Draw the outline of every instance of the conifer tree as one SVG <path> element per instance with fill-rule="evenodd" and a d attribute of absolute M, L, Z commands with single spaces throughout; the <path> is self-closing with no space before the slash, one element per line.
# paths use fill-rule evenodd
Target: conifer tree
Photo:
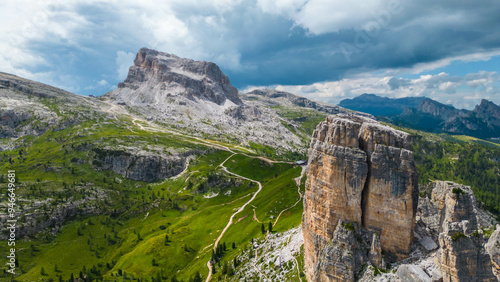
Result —
<path fill-rule="evenodd" d="M 194 276 L 193 281 L 196 282 L 203 282 L 201 276 L 201 275 L 198 270 Z"/>
<path fill-rule="evenodd" d="M 223 275 L 227 274 L 228 270 L 228 266 L 227 261 L 225 261 L 222 268 L 222 273 Z"/>

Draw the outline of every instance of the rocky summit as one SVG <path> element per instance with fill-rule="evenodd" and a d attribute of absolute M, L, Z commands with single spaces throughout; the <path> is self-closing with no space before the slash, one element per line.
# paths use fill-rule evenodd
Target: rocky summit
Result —
<path fill-rule="evenodd" d="M 145 48 L 141 48 L 137 54 L 126 79 L 118 84 L 118 88 L 102 96 L 102 100 L 112 103 L 118 106 L 125 106 L 133 109 L 135 113 L 145 117 L 149 121 L 153 121 L 172 128 L 182 130 L 196 136 L 217 138 L 222 141 L 236 141 L 246 144 L 250 142 L 271 146 L 280 150 L 305 150 L 306 145 L 292 132 L 284 126 L 279 115 L 271 109 L 258 106 L 245 104 L 240 98 L 238 90 L 232 86 L 228 78 L 215 63 L 181 58 L 175 55 Z"/>
<path fill-rule="evenodd" d="M 219 105 L 224 105 L 227 99 L 236 105 L 243 104 L 238 95 L 238 90 L 232 86 L 227 76 L 223 74 L 219 67 L 215 64 L 211 62 L 201 61 L 196 61 L 189 59 L 181 58 L 175 55 L 145 48 L 141 48 L 138 52 L 134 61 L 134 65 L 130 67 L 128 77 L 123 82 L 118 85 L 119 88 L 128 88 L 133 90 L 131 99 L 136 99 L 141 102 L 158 103 L 163 101 L 167 96 L 182 95 L 190 99 L 200 99 L 213 102 Z M 162 95 L 144 95 L 153 90 L 161 90 Z"/>
<path fill-rule="evenodd" d="M 363 264 L 369 261 L 379 266 L 383 264 L 380 252 L 384 251 L 388 260 L 394 260 L 406 257 L 411 249 L 418 199 L 417 175 L 410 146 L 409 135 L 380 124 L 372 119 L 354 115 L 342 114 L 328 117 L 326 121 L 320 123 L 314 132 L 309 151 L 309 169 L 304 200 L 303 229 L 305 241 L 305 268 L 308 281 L 337 281 L 352 280 Z M 352 254 L 364 252 L 351 250 L 356 244 L 356 238 L 368 238 L 357 241 L 367 242 L 371 249 L 369 258 Z M 333 256 L 329 249 L 336 249 Z"/>

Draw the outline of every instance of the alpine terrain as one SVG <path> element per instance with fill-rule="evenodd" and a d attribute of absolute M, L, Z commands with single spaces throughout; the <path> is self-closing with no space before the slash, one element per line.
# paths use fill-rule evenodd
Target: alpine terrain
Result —
<path fill-rule="evenodd" d="M 498 281 L 500 277 L 500 144 L 494 139 L 500 127 L 497 106 L 485 100 L 471 112 L 457 110 L 428 99 L 404 102 L 407 107 L 391 101 L 382 121 L 375 121 L 382 112 L 319 103 L 293 94 L 272 89 L 259 89 L 241 94 L 215 63 L 187 59 L 143 47 L 138 52 L 125 80 L 113 90 L 97 98 L 78 95 L 44 84 L 6 73 L 0 73 L 0 199 L 2 229 L 0 251 L 8 263 L 2 263 L 1 281 Z M 439 126 L 431 129 L 410 122 L 431 119 Z"/>

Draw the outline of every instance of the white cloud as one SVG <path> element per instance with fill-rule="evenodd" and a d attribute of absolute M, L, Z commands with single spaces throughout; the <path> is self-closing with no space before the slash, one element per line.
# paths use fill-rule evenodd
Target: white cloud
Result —
<path fill-rule="evenodd" d="M 262 80 L 298 81 L 302 83 L 345 77 L 346 73 L 357 73 L 381 69 L 386 73 L 372 77 L 368 75 L 348 76 L 343 81 L 293 87 L 305 95 L 316 95 L 324 100 L 334 97 L 347 97 L 361 92 L 392 93 L 388 83 L 391 78 L 410 73 L 416 74 L 446 66 L 457 60 L 466 62 L 484 60 L 500 55 L 500 51 L 487 51 L 498 45 L 498 35 L 493 29 L 499 5 L 494 3 L 487 7 L 468 2 L 452 3 L 428 0 L 416 1 L 393 0 L 342 1 L 338 0 L 175 0 L 163 1 L 109 0 L 65 0 L 24 1 L 4 0 L 0 12 L 0 38 L 0 70 L 71 89 L 96 84 L 99 79 L 104 79 L 111 85 L 125 78 L 137 50 L 141 47 L 148 47 L 198 60 L 214 61 L 224 69 L 239 75 L 240 86 L 248 78 L 255 84 Z M 496 88 L 478 78 L 461 84 L 457 79 L 433 76 L 410 81 L 400 81 L 394 95 L 422 95 L 461 94 L 465 88 L 492 94 Z M 356 29 L 373 35 L 360 52 L 352 55 L 352 63 L 346 63 L 338 48 L 343 41 L 356 45 Z M 453 33 L 442 45 L 440 39 L 448 34 L 451 29 L 460 34 Z M 59 74 L 69 74 L 71 79 L 64 78 Z M 429 50 L 420 51 L 429 44 Z"/>
<path fill-rule="evenodd" d="M 452 104 L 458 108 L 464 108 L 471 109 L 483 99 L 488 99 L 500 105 L 500 92 L 499 88 L 500 84 L 500 75 L 496 72 L 484 72 L 472 73 L 463 76 L 451 76 L 446 73 L 441 73 L 434 75 L 423 75 L 414 79 L 405 79 L 397 78 L 383 74 L 362 74 L 345 78 L 339 81 L 316 83 L 309 85 L 278 85 L 273 88 L 282 91 L 286 91 L 318 101 L 337 104 L 342 100 L 348 98 L 352 98 L 366 93 L 395 98 L 424 96 L 429 97 L 443 103 Z M 256 89 L 260 87 L 252 87 L 252 89 Z M 390 84 L 396 80 L 395 84 Z"/>
<path fill-rule="evenodd" d="M 257 5 L 263 12 L 273 14 L 284 14 L 289 17 L 294 17 L 296 13 L 300 11 L 300 8 L 308 2 L 305 0 L 257 0 Z"/>
<path fill-rule="evenodd" d="M 104 80 L 101 80 L 97 83 L 98 85 L 103 87 L 105 86 L 109 86 L 109 84 L 106 80 L 102 79 Z"/>
<path fill-rule="evenodd" d="M 390 23 L 393 17 L 402 11 L 404 4 L 398 0 L 391 0 L 387 1 L 381 0 L 353 1 L 329 0 L 280 0 L 276 1 L 270 0 L 258 0 L 257 5 L 266 13 L 282 15 L 286 16 L 295 22 L 296 25 L 302 27 L 315 35 L 339 31 L 345 29 L 361 28 L 365 30 L 370 30 L 384 28 Z"/>
<path fill-rule="evenodd" d="M 2 25 L 0 32 L 0 63 L 1 71 L 13 73 L 32 79 L 41 78 L 46 82 L 61 83 L 56 73 L 62 73 L 62 66 L 48 60 L 47 53 L 51 55 L 49 49 L 54 47 L 54 52 L 61 52 L 71 60 L 64 64 L 82 64 L 76 54 L 97 55 L 104 50 L 97 50 L 95 45 L 117 50 L 116 54 L 117 76 L 121 79 L 125 78 L 134 56 L 129 49 L 125 51 L 123 46 L 135 46 L 133 50 L 137 51 L 139 47 L 149 47 L 195 59 L 216 60 L 223 66 L 234 69 L 241 69 L 240 54 L 235 41 L 228 37 L 214 38 L 209 37 L 219 33 L 223 35 L 229 31 L 224 25 L 225 13 L 231 12 L 242 1 L 231 1 L 227 0 L 213 1 L 176 0 L 164 2 L 150 0 L 138 2 L 133 0 L 119 1 L 82 0 L 70 1 L 50 0 L 44 1 L 26 0 L 21 4 L 17 1 L 7 0 L 2 3 L 0 14 Z M 44 72 L 32 71 L 44 67 Z"/>

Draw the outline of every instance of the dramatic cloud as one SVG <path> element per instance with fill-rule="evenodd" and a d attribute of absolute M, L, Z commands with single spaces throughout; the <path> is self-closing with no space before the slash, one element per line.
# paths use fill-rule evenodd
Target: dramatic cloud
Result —
<path fill-rule="evenodd" d="M 235 86 L 243 88 L 253 85 L 309 85 L 302 93 L 314 93 L 323 91 L 315 83 L 332 81 L 332 85 L 365 77 L 374 72 L 383 72 L 389 77 L 389 81 L 380 81 L 395 95 L 413 85 L 404 79 L 404 74 L 418 74 L 447 66 L 456 60 L 467 61 L 486 60 L 500 56 L 500 2 L 490 0 L 486 5 L 471 1 L 389 0 L 348 1 L 328 0 L 258 0 L 250 1 L 210 0 L 131 1 L 77 0 L 73 1 L 51 0 L 40 1 L 28 0 L 20 1 L 7 0 L 2 3 L 0 19 L 2 25 L 0 47 L 0 71 L 9 72 L 55 85 L 82 94 L 102 94 L 110 89 L 97 83 L 104 80 L 111 86 L 124 79 L 138 48 L 148 47 L 194 59 L 213 61 L 220 65 Z M 449 81 L 441 84 L 425 85 L 439 95 L 465 95 L 463 89 L 471 86 Z M 476 93 L 468 93 L 466 97 L 476 97 Z M 467 72 L 479 72 L 477 68 Z"/>

